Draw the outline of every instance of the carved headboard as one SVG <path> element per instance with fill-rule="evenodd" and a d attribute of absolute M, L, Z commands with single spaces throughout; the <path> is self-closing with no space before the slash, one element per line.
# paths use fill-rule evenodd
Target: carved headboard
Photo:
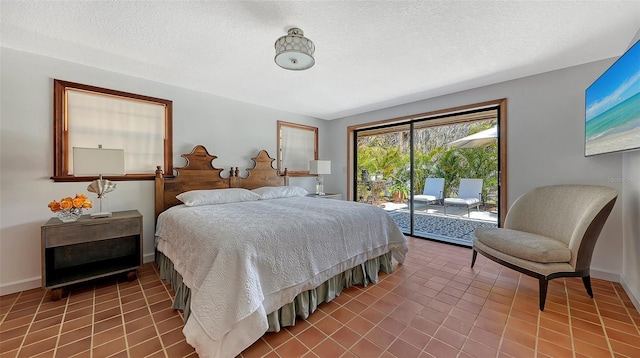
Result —
<path fill-rule="evenodd" d="M 271 165 L 276 158 L 271 158 L 265 150 L 261 150 L 256 157 L 251 158 L 255 167 L 247 169 L 248 174 L 245 178 L 240 176 L 238 167 L 231 167 L 228 177 L 222 178 L 223 169 L 214 167 L 212 161 L 218 157 L 209 154 L 206 148 L 198 144 L 190 153 L 181 155 L 188 163 L 183 167 L 175 168 L 177 175 L 164 175 L 162 168 L 158 166 L 155 173 L 155 217 L 168 208 L 182 203 L 175 197 L 180 193 L 192 190 L 233 188 L 253 189 L 265 186 L 279 186 L 288 185 L 287 170 L 282 174 Z"/>
<path fill-rule="evenodd" d="M 261 150 L 256 157 L 251 158 L 254 163 L 253 169 L 252 167 L 245 170 L 249 173 L 245 178 L 240 176 L 237 167 L 234 174 L 231 178 L 230 187 L 239 188 L 253 189 L 266 186 L 279 186 L 288 185 L 288 178 L 286 168 L 283 174 L 273 167 L 273 163 L 276 158 L 271 158 L 265 150 Z"/>

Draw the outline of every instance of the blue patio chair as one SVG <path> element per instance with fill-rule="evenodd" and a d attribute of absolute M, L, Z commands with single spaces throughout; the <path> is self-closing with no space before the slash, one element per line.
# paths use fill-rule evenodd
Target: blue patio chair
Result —
<path fill-rule="evenodd" d="M 458 196 L 454 198 L 444 198 L 444 211 L 445 215 L 447 206 L 459 206 L 466 207 L 468 212 L 468 216 L 470 216 L 470 208 L 475 206 L 478 211 L 480 205 L 482 202 L 482 197 L 483 179 L 471 179 L 465 178 L 460 180 L 458 192 Z"/>
<path fill-rule="evenodd" d="M 428 206 L 428 204 L 436 203 L 440 204 L 442 202 L 445 180 L 444 178 L 426 178 L 425 185 L 424 184 L 423 194 L 419 195 L 413 195 L 413 202 L 426 202 Z"/>

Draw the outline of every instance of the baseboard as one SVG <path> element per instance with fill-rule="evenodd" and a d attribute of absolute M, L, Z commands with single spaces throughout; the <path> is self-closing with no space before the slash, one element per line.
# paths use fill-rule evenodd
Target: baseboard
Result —
<path fill-rule="evenodd" d="M 6 283 L 0 285 L 0 296 L 2 296 L 14 293 L 28 290 L 41 287 L 41 277 L 40 276 L 17 281 Z M 153 262 L 155 259 L 155 254 L 153 253 L 143 254 L 143 263 Z"/>
<path fill-rule="evenodd" d="M 151 253 L 143 254 L 143 263 L 155 262 L 155 253 L 153 252 Z"/>
<path fill-rule="evenodd" d="M 638 312 L 640 313 L 640 293 L 633 290 L 629 284 L 628 283 L 624 276 L 621 276 L 621 278 L 620 283 L 632 302 Z"/>
<path fill-rule="evenodd" d="M 620 281 L 620 274 L 609 271 L 598 270 L 596 269 L 591 268 L 590 272 L 591 276 L 591 277 L 595 278 L 619 283 Z"/>
<path fill-rule="evenodd" d="M 619 283 L 620 283 L 623 288 L 625 292 L 632 302 L 638 312 L 640 312 L 640 293 L 633 290 L 623 275 L 618 274 L 607 271 L 597 270 L 591 269 L 591 277 Z"/>
<path fill-rule="evenodd" d="M 41 287 L 41 277 L 37 276 L 39 277 L 35 277 L 3 284 L 0 285 L 0 296 L 2 296 L 14 293 L 28 290 Z"/>

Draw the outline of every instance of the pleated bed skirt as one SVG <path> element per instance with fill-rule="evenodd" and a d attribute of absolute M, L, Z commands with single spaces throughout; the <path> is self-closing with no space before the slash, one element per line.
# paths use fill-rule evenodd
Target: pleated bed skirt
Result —
<path fill-rule="evenodd" d="M 365 262 L 331 278 L 321 284 L 317 287 L 303 292 L 297 295 L 292 302 L 267 315 L 269 325 L 268 332 L 278 332 L 284 327 L 295 325 L 296 318 L 306 319 L 316 310 L 319 304 L 332 301 L 335 297 L 339 296 L 343 289 L 356 285 L 366 286 L 370 283 L 377 283 L 379 279 L 378 272 L 391 273 L 393 270 L 391 253 L 389 252 Z M 156 262 L 159 268 L 160 278 L 170 283 L 175 293 L 173 308 L 184 311 L 185 323 L 190 314 L 190 290 L 183 282 L 181 275 L 175 271 L 173 264 L 163 253 L 156 251 Z"/>

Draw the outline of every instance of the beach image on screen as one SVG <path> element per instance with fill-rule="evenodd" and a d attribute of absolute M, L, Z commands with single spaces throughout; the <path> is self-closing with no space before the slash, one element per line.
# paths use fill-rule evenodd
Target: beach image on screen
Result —
<path fill-rule="evenodd" d="M 585 128 L 585 156 L 625 150 L 640 148 L 640 42 L 638 42 L 622 56 L 599 78 L 586 90 L 585 102 L 586 106 L 585 115 L 586 119 Z"/>

